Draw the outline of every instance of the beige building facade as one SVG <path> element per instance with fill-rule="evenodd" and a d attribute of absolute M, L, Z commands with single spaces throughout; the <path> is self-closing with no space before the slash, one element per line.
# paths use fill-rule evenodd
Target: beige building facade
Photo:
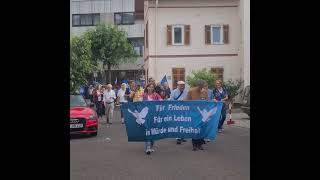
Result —
<path fill-rule="evenodd" d="M 239 79 L 244 80 L 244 71 L 250 71 L 249 67 L 244 70 L 244 66 L 249 64 L 243 60 L 249 57 L 247 53 L 243 53 L 245 44 L 243 38 L 248 38 L 248 36 L 244 37 L 241 33 L 247 29 L 243 27 L 243 11 L 239 11 L 242 7 L 239 0 L 200 0 L 196 1 L 192 0 L 160 0 L 156 1 L 144 1 L 144 9 L 145 39 L 144 62 L 144 66 L 146 74 L 145 78 L 154 77 L 156 81 L 160 81 L 164 75 L 167 75 L 170 87 L 175 87 L 178 80 L 186 80 L 186 78 L 194 70 L 206 68 L 216 72 L 219 78 L 225 81 L 232 79 L 234 80 Z"/>

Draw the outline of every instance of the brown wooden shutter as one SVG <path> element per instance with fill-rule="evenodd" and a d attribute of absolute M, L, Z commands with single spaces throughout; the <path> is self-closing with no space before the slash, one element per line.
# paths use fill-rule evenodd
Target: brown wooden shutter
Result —
<path fill-rule="evenodd" d="M 218 78 L 222 81 L 223 81 L 224 68 L 223 70 L 223 68 L 219 68 Z"/>
<path fill-rule="evenodd" d="M 184 43 L 185 45 L 189 45 L 190 43 L 190 25 L 185 25 L 184 28 Z"/>
<path fill-rule="evenodd" d="M 167 45 L 172 45 L 172 25 L 167 25 Z"/>
<path fill-rule="evenodd" d="M 223 81 L 223 77 L 224 71 L 223 67 L 213 67 L 215 68 L 211 68 L 211 72 L 213 72 L 215 74 L 216 78 Z"/>
<path fill-rule="evenodd" d="M 211 35 L 210 25 L 205 25 L 205 44 L 210 44 L 211 43 L 210 39 Z"/>
<path fill-rule="evenodd" d="M 177 82 L 180 81 L 185 81 L 185 69 L 183 68 L 172 68 L 172 85 L 173 89 L 177 88 Z"/>
<path fill-rule="evenodd" d="M 228 44 L 229 42 L 229 25 L 223 25 L 223 40 L 224 44 Z"/>

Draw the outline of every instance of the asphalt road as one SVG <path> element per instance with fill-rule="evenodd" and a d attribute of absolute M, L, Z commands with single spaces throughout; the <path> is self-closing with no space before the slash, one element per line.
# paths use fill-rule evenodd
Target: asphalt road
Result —
<path fill-rule="evenodd" d="M 115 111 L 115 119 L 112 125 L 106 125 L 104 118 L 100 123 L 97 137 L 77 136 L 70 137 L 70 179 L 73 180 L 181 180 L 195 180 L 199 179 L 204 180 L 250 180 L 250 129 L 234 126 L 229 126 L 225 125 L 225 131 L 219 135 L 215 141 L 204 145 L 204 151 L 192 151 L 192 147 L 190 138 L 186 143 L 177 146 L 175 139 L 165 139 L 156 141 L 154 146 L 155 152 L 148 156 L 144 152 L 144 143 L 140 142 L 128 142 L 125 127 L 126 126 L 120 123 L 119 111 Z"/>

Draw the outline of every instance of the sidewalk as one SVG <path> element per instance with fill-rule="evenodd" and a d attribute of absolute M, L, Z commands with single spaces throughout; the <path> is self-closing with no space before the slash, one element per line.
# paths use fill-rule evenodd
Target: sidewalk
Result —
<path fill-rule="evenodd" d="M 234 127 L 250 128 L 250 117 L 246 114 L 241 111 L 241 109 L 233 109 L 232 112 L 232 120 L 235 121 L 235 124 L 229 125 L 227 125 L 227 121 L 229 120 L 229 114 L 227 114 L 227 117 L 224 124 L 227 126 Z"/>

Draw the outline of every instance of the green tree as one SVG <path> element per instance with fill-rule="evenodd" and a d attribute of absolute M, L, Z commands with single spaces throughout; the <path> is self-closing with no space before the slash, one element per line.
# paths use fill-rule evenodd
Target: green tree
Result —
<path fill-rule="evenodd" d="M 229 79 L 228 81 L 223 83 L 224 86 L 228 93 L 229 97 L 229 101 L 232 105 L 233 103 L 234 97 L 236 97 L 240 92 L 241 94 L 241 90 L 240 89 L 243 83 L 243 81 L 237 80 L 233 81 L 235 80 Z"/>
<path fill-rule="evenodd" d="M 197 81 L 201 79 L 202 80 L 206 81 L 208 84 L 209 89 L 213 89 L 215 86 L 216 75 L 212 72 L 210 71 L 205 68 L 197 71 L 192 71 L 192 74 L 187 76 L 186 81 L 191 87 L 197 86 L 196 85 Z"/>
<path fill-rule="evenodd" d="M 119 30 L 117 26 L 112 25 L 108 24 L 99 24 L 96 28 L 85 33 L 85 36 L 87 36 L 91 43 L 91 47 L 92 59 L 97 62 L 102 60 L 103 66 L 107 66 L 108 71 L 105 73 L 108 74 L 106 79 L 108 83 L 111 83 L 111 67 L 117 67 L 121 64 L 129 62 L 135 62 L 137 55 L 134 50 L 133 46 L 128 40 L 125 32 Z"/>
<path fill-rule="evenodd" d="M 217 75 L 211 71 L 205 68 L 197 71 L 192 71 L 192 74 L 187 76 L 187 83 L 192 87 L 194 87 L 195 86 L 197 81 L 201 79 L 202 80 L 206 81 L 208 84 L 209 89 L 214 89 L 215 87 L 215 82 L 217 79 Z M 229 79 L 229 80 L 223 83 L 224 88 L 226 89 L 229 95 L 229 103 L 233 104 L 234 97 L 238 95 L 241 91 L 240 89 L 242 85 L 243 81 Z"/>
<path fill-rule="evenodd" d="M 71 38 L 70 45 L 70 87 L 71 93 L 75 93 L 79 88 L 81 84 L 85 84 L 87 83 L 86 76 L 94 71 L 96 66 L 95 66 L 93 61 L 92 60 L 91 55 L 90 40 L 84 36 L 80 36 L 78 37 L 76 36 Z"/>

